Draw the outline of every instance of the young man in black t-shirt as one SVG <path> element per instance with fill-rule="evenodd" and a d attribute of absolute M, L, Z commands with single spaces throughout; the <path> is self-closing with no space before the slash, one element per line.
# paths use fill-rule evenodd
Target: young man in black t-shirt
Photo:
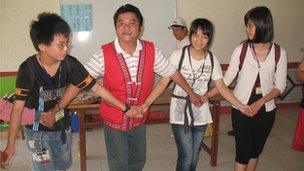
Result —
<path fill-rule="evenodd" d="M 36 20 L 31 23 L 31 28 L 30 33 L 32 41 L 37 53 L 25 60 L 19 67 L 16 84 L 15 99 L 11 115 L 9 134 L 7 146 L 4 152 L 7 159 L 0 163 L 1 167 L 7 166 L 15 151 L 15 144 L 16 136 L 20 126 L 22 111 L 24 107 L 31 108 L 35 108 L 35 119 L 34 123 L 25 126 L 25 134 L 27 146 L 30 152 L 33 170 L 66 170 L 71 164 L 71 142 L 69 124 L 65 110 L 63 108 L 80 90 L 92 90 L 103 98 L 127 113 L 131 115 L 139 112 L 137 107 L 131 107 L 124 105 L 103 87 L 96 83 L 96 80 L 91 76 L 77 59 L 68 55 L 70 30 L 68 24 L 60 17 L 56 14 L 45 13 L 41 13 Z M 68 85 L 71 87 L 77 87 L 78 91 L 76 91 L 72 94 L 60 105 L 59 101 L 62 97 L 65 90 Z M 46 112 L 51 109 L 55 109 L 50 112 Z"/>

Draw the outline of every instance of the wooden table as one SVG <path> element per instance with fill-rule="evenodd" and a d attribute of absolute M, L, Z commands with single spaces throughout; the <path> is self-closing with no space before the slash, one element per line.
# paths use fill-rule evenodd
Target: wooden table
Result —
<path fill-rule="evenodd" d="M 71 104 L 66 108 L 70 109 L 77 110 L 79 121 L 79 137 L 80 159 L 80 163 L 81 171 L 86 171 L 86 138 L 85 129 L 87 128 L 91 128 L 100 124 L 96 123 L 86 123 L 85 120 L 85 114 L 86 110 L 97 109 L 99 108 L 99 104 Z M 219 136 L 218 136 L 220 116 L 220 102 L 224 99 L 220 96 L 216 96 L 216 97 L 211 99 L 210 102 L 212 104 L 211 111 L 213 119 L 213 133 L 211 139 L 211 147 L 208 147 L 203 141 L 200 148 L 204 149 L 211 156 L 210 161 L 211 166 L 216 166 L 217 164 L 218 142 L 218 140 Z M 158 105 L 169 105 L 172 94 L 171 90 L 165 90 L 156 101 L 152 104 L 153 106 Z"/>
<path fill-rule="evenodd" d="M 212 126 L 213 130 L 211 138 L 211 145 L 210 147 L 208 146 L 202 141 L 201 146 L 210 156 L 210 162 L 211 166 L 215 167 L 217 164 L 218 145 L 219 139 L 219 132 L 220 114 L 220 102 L 224 100 L 224 99 L 222 96 L 218 95 L 209 100 L 209 102 L 212 106 L 211 107 L 211 112 L 213 120 L 213 122 Z"/>
<path fill-rule="evenodd" d="M 89 109 L 97 109 L 99 108 L 99 104 L 72 104 L 68 106 L 68 109 L 72 109 L 77 110 L 78 115 L 79 127 L 79 141 L 80 159 L 80 163 L 81 171 L 86 171 L 86 157 L 87 159 L 86 152 L 86 138 L 85 129 L 88 128 L 92 128 L 93 125 L 87 125 L 93 123 L 86 123 L 85 120 L 85 111 Z"/>

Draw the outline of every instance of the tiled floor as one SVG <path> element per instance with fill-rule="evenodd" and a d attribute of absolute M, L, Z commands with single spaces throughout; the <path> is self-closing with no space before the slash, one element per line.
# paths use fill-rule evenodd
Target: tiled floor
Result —
<path fill-rule="evenodd" d="M 297 115 L 297 109 L 284 109 L 278 111 L 274 127 L 264 149 L 264 152 L 260 158 L 260 162 L 257 169 L 259 171 L 300 171 L 304 170 L 304 153 L 292 150 L 290 146 L 294 131 Z M 165 123 L 166 124 L 155 124 L 147 126 L 147 162 L 144 169 L 146 171 L 158 170 L 159 171 L 171 171 L 175 170 L 175 165 L 177 156 L 177 152 L 174 140 L 170 135 L 171 131 L 170 125 Z M 227 135 L 227 131 L 231 129 L 230 115 L 222 115 L 220 123 L 220 137 L 219 144 L 218 163 L 217 167 L 210 167 L 208 154 L 204 151 L 201 152 L 197 170 L 202 170 L 221 171 L 232 170 L 234 158 L 234 141 L 233 137 Z M 103 132 L 101 128 L 89 132 L 87 132 L 87 170 L 91 171 L 99 170 L 108 171 Z M 30 170 L 30 166 L 29 159 L 26 153 L 27 151 L 23 140 L 18 140 L 16 146 L 17 150 L 12 165 L 8 170 L 13 171 L 26 170 Z M 73 158 L 73 164 L 69 170 L 72 171 L 78 171 L 80 167 L 77 146 L 78 138 L 78 134 L 73 134 Z M 0 140 L 2 150 L 4 145 L 6 141 Z M 206 139 L 207 143 L 211 139 Z"/>

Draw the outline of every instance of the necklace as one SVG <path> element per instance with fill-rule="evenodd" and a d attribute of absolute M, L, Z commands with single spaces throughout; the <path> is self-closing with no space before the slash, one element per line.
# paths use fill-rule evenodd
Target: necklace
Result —
<path fill-rule="evenodd" d="M 206 54 L 208 53 L 205 53 L 204 58 L 204 63 L 198 68 L 202 68 L 200 73 L 197 77 L 195 74 L 195 70 L 193 69 L 192 62 L 190 54 L 190 45 L 187 50 L 188 50 L 188 56 L 191 69 L 193 75 L 193 79 L 192 79 L 193 81 L 191 87 L 193 87 L 195 83 L 195 82 L 198 78 L 202 76 L 204 70 L 206 59 Z"/>
<path fill-rule="evenodd" d="M 260 68 L 260 63 L 256 54 L 256 51 L 253 43 L 251 43 L 250 46 L 252 50 L 252 54 L 254 55 L 254 59 L 255 59 L 258 65 L 259 70 Z M 267 46 L 267 50 L 268 50 L 266 55 L 265 58 L 266 59 L 270 52 L 273 44 L 271 42 L 271 44 L 268 48 Z"/>

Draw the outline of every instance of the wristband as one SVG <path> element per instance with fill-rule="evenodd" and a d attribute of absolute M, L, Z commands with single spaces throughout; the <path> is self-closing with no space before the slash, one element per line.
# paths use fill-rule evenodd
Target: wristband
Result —
<path fill-rule="evenodd" d="M 126 106 L 125 111 L 124 109 L 123 113 L 127 113 L 130 109 L 130 107 L 127 103 L 125 106 Z"/>

